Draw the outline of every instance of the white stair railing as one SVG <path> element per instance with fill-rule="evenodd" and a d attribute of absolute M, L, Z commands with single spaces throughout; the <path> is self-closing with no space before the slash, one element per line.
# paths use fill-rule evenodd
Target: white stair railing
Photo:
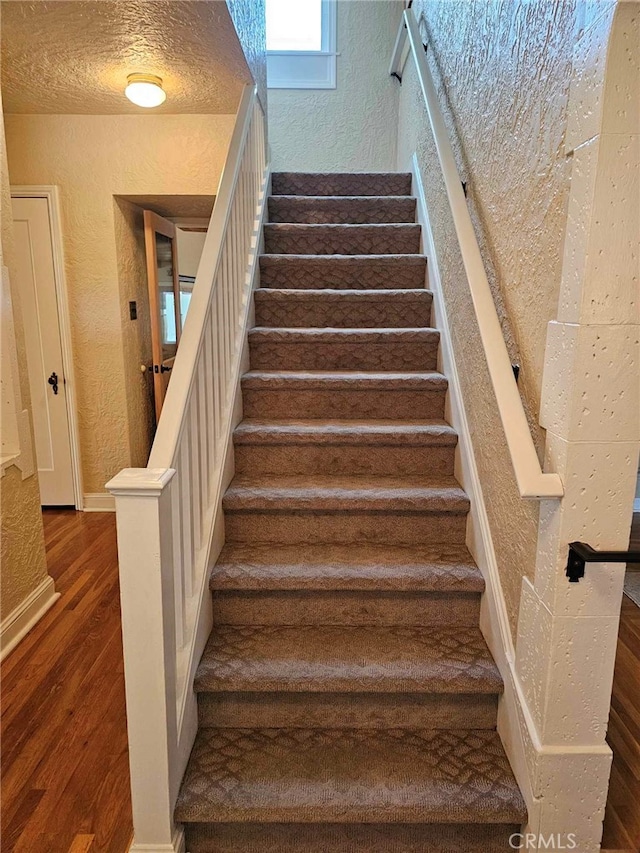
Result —
<path fill-rule="evenodd" d="M 478 324 L 479 331 L 518 487 L 521 497 L 532 499 L 560 498 L 564 491 L 562 481 L 557 473 L 542 471 L 516 382 L 478 243 L 472 223 L 450 141 L 425 53 L 417 21 L 413 9 L 406 9 L 402 17 L 390 65 L 390 73 L 400 80 L 406 41 L 408 39 L 435 144 Z"/>
<path fill-rule="evenodd" d="M 134 850 L 181 850 L 181 830 L 173 825 L 173 812 L 179 786 L 197 730 L 196 706 L 192 688 L 193 675 L 211 627 L 211 604 L 208 589 L 209 568 L 217 556 L 216 522 L 220 520 L 225 460 L 230 436 L 252 287 L 257 266 L 261 223 L 266 200 L 268 176 L 264 116 L 253 87 L 245 87 L 227 159 L 215 203 L 180 344 L 147 469 L 125 469 L 107 484 L 116 502 L 128 731 L 134 827 Z"/>

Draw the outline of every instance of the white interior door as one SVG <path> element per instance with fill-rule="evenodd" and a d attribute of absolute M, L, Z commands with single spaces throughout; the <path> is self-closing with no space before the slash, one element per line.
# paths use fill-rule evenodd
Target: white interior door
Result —
<path fill-rule="evenodd" d="M 15 198 L 11 199 L 17 252 L 17 284 L 22 310 L 33 416 L 36 453 L 42 505 L 75 505 L 75 498 L 67 403 L 65 386 L 48 200 L 44 198 Z"/>

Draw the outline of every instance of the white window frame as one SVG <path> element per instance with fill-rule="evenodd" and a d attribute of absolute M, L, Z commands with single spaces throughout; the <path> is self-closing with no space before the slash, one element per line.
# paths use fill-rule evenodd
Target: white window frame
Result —
<path fill-rule="evenodd" d="M 321 24 L 322 42 L 320 51 L 267 51 L 267 88 L 278 89 L 336 89 L 337 27 L 337 0 L 321 0 Z"/>

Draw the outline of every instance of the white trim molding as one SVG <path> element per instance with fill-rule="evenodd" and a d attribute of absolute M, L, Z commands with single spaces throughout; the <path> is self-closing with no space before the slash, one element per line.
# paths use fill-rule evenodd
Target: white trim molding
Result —
<path fill-rule="evenodd" d="M 171 844 L 147 844 L 145 843 L 137 844 L 134 838 L 129 849 L 130 853 L 185 853 L 186 848 L 185 841 L 184 831 L 182 827 L 176 827 L 174 833 Z"/>
<path fill-rule="evenodd" d="M 48 576 L 0 623 L 0 660 L 4 660 L 6 656 L 10 653 L 55 603 L 60 597 L 60 593 L 56 592 L 53 578 Z"/>
<path fill-rule="evenodd" d="M 88 512 L 115 512 L 115 499 L 113 495 L 108 492 L 99 492 L 97 493 L 85 493 L 83 496 L 83 511 Z"/>
<path fill-rule="evenodd" d="M 59 188 L 54 185 L 11 185 L 10 190 L 11 198 L 43 198 L 47 200 L 50 226 L 56 295 L 58 310 L 58 322 L 61 342 L 70 444 L 75 503 L 76 510 L 83 510 L 83 492 L 78 417 L 70 316 L 66 279 Z"/>

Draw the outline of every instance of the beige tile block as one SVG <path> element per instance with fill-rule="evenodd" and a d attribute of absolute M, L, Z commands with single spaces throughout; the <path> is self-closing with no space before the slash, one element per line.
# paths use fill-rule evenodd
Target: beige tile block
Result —
<path fill-rule="evenodd" d="M 624 564 L 588 564 L 584 578 L 577 583 L 569 583 L 565 574 L 568 552 L 567 542 L 583 541 L 599 549 L 626 550 L 628 544 L 639 447 L 637 442 L 606 443 L 602 442 L 569 443 L 552 433 L 547 433 L 546 467 L 559 472 L 564 484 L 565 495 L 562 501 L 544 501 L 541 506 L 535 577 L 535 589 L 540 598 L 555 616 L 618 616 L 624 576 Z"/>
<path fill-rule="evenodd" d="M 603 744 L 607 728 L 619 621 L 617 616 L 613 617 L 554 618 L 551 641 L 552 656 L 547 662 L 548 679 L 543 692 L 546 708 L 543 726 L 539 729 L 543 745 L 565 746 L 569 744 L 582 746 Z"/>
<path fill-rule="evenodd" d="M 572 849 L 581 853 L 599 853 L 602 827 L 611 762 L 611 753 L 606 749 L 599 753 L 589 753 L 539 756 L 540 819 L 538 832 L 546 841 L 539 844 L 538 849 Z M 554 847 L 549 847 L 548 840 L 551 835 L 554 839 Z"/>
<path fill-rule="evenodd" d="M 640 261 L 639 250 L 640 214 L 640 136 L 627 134 L 604 134 L 578 149 L 574 154 L 559 303 L 558 319 L 565 322 L 608 324 L 640 323 Z"/>
<path fill-rule="evenodd" d="M 516 652 L 516 669 L 527 703 L 543 747 L 598 747 L 604 743 L 608 718 L 619 617 L 554 617 L 539 599 L 530 583 L 526 579 L 523 584 Z"/>
<path fill-rule="evenodd" d="M 640 352 L 639 330 L 637 326 L 613 325 L 581 326 L 553 321 L 548 328 L 545 371 L 543 378 L 540 424 L 560 437 L 573 441 L 638 441 L 640 434 Z"/>

